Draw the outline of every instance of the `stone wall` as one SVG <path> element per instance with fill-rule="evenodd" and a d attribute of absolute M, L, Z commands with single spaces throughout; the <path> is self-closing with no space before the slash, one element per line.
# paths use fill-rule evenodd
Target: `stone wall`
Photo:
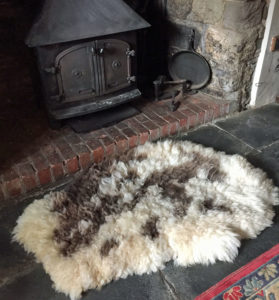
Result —
<path fill-rule="evenodd" d="M 166 9 L 167 29 L 167 36 L 170 52 L 176 51 L 180 48 L 184 48 L 188 46 L 187 41 L 191 28 L 196 29 L 197 39 L 195 42 L 196 50 L 208 60 L 212 68 L 212 81 L 204 91 L 208 93 L 216 95 L 227 100 L 236 100 L 240 104 L 240 108 L 244 108 L 249 101 L 250 93 L 250 88 L 253 74 L 264 30 L 263 22 L 265 7 L 265 1 L 260 0 L 168 0 Z"/>

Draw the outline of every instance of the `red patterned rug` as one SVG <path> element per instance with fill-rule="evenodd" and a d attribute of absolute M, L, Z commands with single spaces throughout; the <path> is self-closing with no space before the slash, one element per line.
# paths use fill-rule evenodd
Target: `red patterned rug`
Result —
<path fill-rule="evenodd" d="M 249 263 L 228 276 L 224 279 L 199 296 L 194 299 L 197 300 L 224 300 L 241 300 L 246 299 L 261 300 L 265 299 L 270 300 L 279 300 L 279 244 L 278 244 Z"/>

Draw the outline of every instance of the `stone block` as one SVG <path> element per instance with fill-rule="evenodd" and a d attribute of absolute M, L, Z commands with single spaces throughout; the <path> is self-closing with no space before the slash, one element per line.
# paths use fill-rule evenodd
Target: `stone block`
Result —
<path fill-rule="evenodd" d="M 192 11 L 189 15 L 189 19 L 194 21 L 203 23 L 208 24 L 218 24 L 222 19 L 224 8 L 224 1 L 222 0 L 213 0 L 209 1 L 199 0 L 193 0 Z"/>
<path fill-rule="evenodd" d="M 171 18 L 175 18 L 182 19 L 182 20 L 186 19 L 192 8 L 192 4 L 193 0 L 171 0 L 173 1 L 168 1 L 167 6 L 167 12 L 169 17 Z"/>
<path fill-rule="evenodd" d="M 239 70 L 239 64 L 242 62 L 247 61 L 253 57 L 256 50 L 256 42 L 258 35 L 258 29 L 256 28 L 249 30 L 249 32 L 241 33 L 229 30 L 214 26 L 209 27 L 205 37 L 205 50 L 208 56 L 211 60 L 215 61 L 217 65 L 227 68 L 228 70 L 235 71 Z"/>
<path fill-rule="evenodd" d="M 242 71 L 241 69 L 237 72 L 222 71 L 222 75 L 218 77 L 219 84 L 221 89 L 225 92 L 232 92 L 236 91 L 241 88 L 242 82 Z"/>
<path fill-rule="evenodd" d="M 227 0 L 225 6 L 223 23 L 224 27 L 230 29 L 241 32 L 254 27 L 261 23 L 263 12 L 264 3 L 260 0 L 248 1 L 235 1 Z"/>
<path fill-rule="evenodd" d="M 228 101 L 239 101 L 241 99 L 242 95 L 242 91 L 240 90 L 233 92 L 228 92 L 223 94 L 225 95 L 223 95 L 225 100 Z"/>

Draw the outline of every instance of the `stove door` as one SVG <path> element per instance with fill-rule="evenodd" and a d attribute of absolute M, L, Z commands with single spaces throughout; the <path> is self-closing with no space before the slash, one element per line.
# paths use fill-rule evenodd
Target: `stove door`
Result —
<path fill-rule="evenodd" d="M 99 58 L 101 75 L 100 82 L 100 93 L 105 94 L 110 93 L 123 88 L 130 86 L 132 81 L 130 80 L 131 74 L 131 63 L 130 48 L 129 44 L 123 41 L 115 39 L 107 39 L 105 40 L 100 40 L 96 41 L 96 50 L 98 54 Z"/>
<path fill-rule="evenodd" d="M 91 55 L 95 53 L 94 43 L 90 43 L 84 43 L 70 48 L 62 52 L 57 56 L 56 61 L 56 68 L 58 71 L 57 76 L 59 87 L 60 93 L 60 97 L 63 102 L 69 102 L 73 101 L 82 100 L 96 95 L 97 91 L 96 76 L 94 76 L 94 62 Z"/>

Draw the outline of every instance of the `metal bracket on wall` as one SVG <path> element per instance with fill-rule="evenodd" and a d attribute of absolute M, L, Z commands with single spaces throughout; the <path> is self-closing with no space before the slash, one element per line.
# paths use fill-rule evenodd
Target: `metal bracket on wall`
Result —
<path fill-rule="evenodd" d="M 270 51 L 272 51 L 270 52 L 279 51 L 279 36 L 275 36 L 273 38 L 272 36 L 271 45 Z"/>

